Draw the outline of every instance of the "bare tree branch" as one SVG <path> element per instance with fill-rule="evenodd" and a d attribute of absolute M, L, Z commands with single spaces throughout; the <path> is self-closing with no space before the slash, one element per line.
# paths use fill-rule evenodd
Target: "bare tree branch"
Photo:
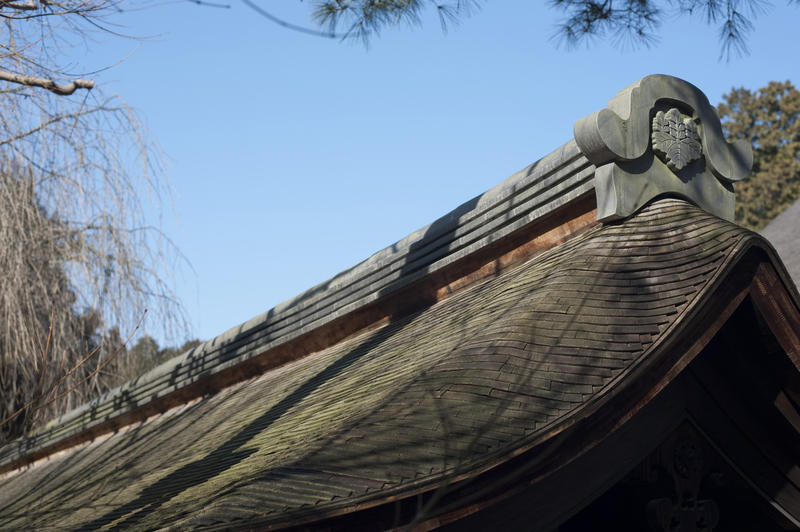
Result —
<path fill-rule="evenodd" d="M 32 2 L 26 4 L 22 4 L 14 2 L 6 1 L 0 1 L 0 9 L 7 8 L 22 11 L 27 11 L 36 10 L 37 6 Z"/>
<path fill-rule="evenodd" d="M 61 85 L 50 79 L 41 78 L 17 74 L 12 73 L 0 70 L 0 80 L 32 87 L 40 87 L 59 95 L 71 95 L 78 89 L 84 89 L 91 90 L 94 86 L 94 81 L 78 79 L 67 84 Z"/>
<path fill-rule="evenodd" d="M 0 146 L 18 141 L 26 137 L 37 133 L 60 121 L 72 118 L 77 118 L 81 116 L 98 112 L 108 111 L 111 109 L 99 107 L 101 108 L 92 108 L 72 113 L 58 115 L 44 122 L 29 130 L 19 133 L 12 137 L 0 141 Z"/>
<path fill-rule="evenodd" d="M 181 255 L 152 221 L 160 216 L 161 199 L 169 195 L 160 165 L 160 152 L 132 111 L 118 98 L 105 99 L 93 81 L 76 78 L 89 76 L 67 73 L 64 64 L 74 67 L 65 52 L 99 30 L 116 37 L 113 18 L 120 11 L 119 0 L 0 0 L 0 83 L 0 152 L 0 271 L 4 272 L 0 290 L 0 416 L 0 441 L 17 436 L 134 376 L 130 372 L 141 365 L 127 361 L 125 343 L 119 331 L 137 331 L 145 308 L 154 313 L 153 326 L 168 338 L 186 331 L 185 314 L 164 279 Z M 83 89 L 81 98 L 64 97 Z"/>

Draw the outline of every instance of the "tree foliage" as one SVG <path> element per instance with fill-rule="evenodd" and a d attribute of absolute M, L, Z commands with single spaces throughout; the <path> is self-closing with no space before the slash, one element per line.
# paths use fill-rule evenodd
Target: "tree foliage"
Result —
<path fill-rule="evenodd" d="M 331 35 L 341 32 L 341 37 L 362 39 L 366 43 L 371 36 L 378 33 L 385 27 L 404 23 L 414 25 L 421 24 L 423 13 L 427 10 L 434 10 L 438 16 L 442 29 L 446 30 L 448 26 L 469 15 L 480 5 L 479 0 L 457 0 L 446 2 L 435 0 L 319 0 L 314 3 L 313 17 L 320 26 L 328 28 Z"/>
<path fill-rule="evenodd" d="M 736 219 L 738 223 L 755 230 L 759 229 L 800 197 L 800 92 L 789 82 L 773 82 L 755 91 L 737 87 L 724 96 L 724 102 L 717 106 L 724 130 L 730 138 L 743 139 L 752 143 L 754 155 L 753 173 L 750 178 L 736 185 Z"/>
<path fill-rule="evenodd" d="M 176 261 L 176 250 L 158 230 L 161 198 L 169 193 L 161 172 L 159 149 L 151 143 L 136 116 L 119 97 L 108 97 L 80 74 L 68 73 L 69 50 L 106 29 L 107 17 L 116 14 L 120 6 L 116 0 L 70 0 L 59 2 L 33 0 L 24 2 L 0 2 L 0 262 L 4 277 L 0 287 L 0 420 L 0 438 L 14 436 L 119 383 L 118 375 L 125 373 L 124 340 L 139 328 L 147 309 L 151 323 L 166 333 L 181 330 L 185 324 L 181 308 L 161 275 Z"/>
<path fill-rule="evenodd" d="M 747 39 L 755 27 L 755 21 L 759 15 L 766 13 L 773 6 L 762 0 L 618 0 L 551 0 L 551 6 L 566 13 L 566 18 L 558 25 L 558 36 L 570 47 L 593 37 L 608 38 L 619 44 L 631 43 L 648 45 L 657 42 L 661 20 L 670 16 L 700 16 L 710 25 L 717 27 L 721 46 L 720 58 L 729 59 L 733 55 L 747 54 Z M 798 0 L 788 0 L 788 4 L 798 4 Z"/>
<path fill-rule="evenodd" d="M 127 350 L 126 356 L 121 358 L 126 366 L 120 371 L 119 378 L 121 382 L 125 382 L 131 379 L 142 375 L 161 364 L 200 345 L 202 342 L 197 339 L 187 341 L 178 347 L 160 347 L 155 339 L 147 335 L 140 338 L 137 343 Z"/>
<path fill-rule="evenodd" d="M 721 46 L 720 58 L 728 59 L 733 55 L 746 53 L 748 37 L 758 16 L 768 11 L 773 6 L 762 0 L 550 0 L 550 7 L 565 16 L 557 26 L 556 38 L 573 47 L 591 38 L 612 39 L 616 44 L 649 45 L 657 42 L 661 21 L 671 16 L 702 16 L 708 24 L 717 27 Z M 457 0 L 448 2 L 439 0 L 314 0 L 313 17 L 320 26 L 328 28 L 326 36 L 339 35 L 345 37 L 354 37 L 365 41 L 385 28 L 404 23 L 414 25 L 421 23 L 424 11 L 436 11 L 443 28 L 471 14 L 482 4 L 481 0 Z M 800 0 L 787 0 L 791 4 L 799 4 Z"/>

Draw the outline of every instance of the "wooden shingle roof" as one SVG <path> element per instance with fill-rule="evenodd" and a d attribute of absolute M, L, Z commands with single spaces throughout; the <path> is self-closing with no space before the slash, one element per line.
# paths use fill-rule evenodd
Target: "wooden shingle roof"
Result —
<path fill-rule="evenodd" d="M 649 364 L 668 335 L 676 334 L 710 288 L 746 247 L 764 245 L 760 237 L 679 200 L 660 200 L 623 223 L 601 226 L 521 265 L 425 309 L 187 405 L 50 459 L 4 479 L 0 503 L 0 523 L 5 528 L 95 528 L 105 525 L 144 528 L 237 527 L 296 524 L 440 486 L 482 473 L 586 418 L 615 390 L 620 390 L 633 368 Z"/>
<path fill-rule="evenodd" d="M 553 529 L 572 517 L 658 446 L 677 424 L 706 417 L 708 431 L 727 435 L 731 425 L 715 421 L 738 413 L 706 416 L 703 387 L 718 385 L 711 377 L 697 384 L 686 367 L 727 363 L 717 335 L 740 323 L 755 322 L 753 335 L 737 325 L 741 345 L 764 341 L 775 359 L 762 376 L 770 391 L 755 402 L 791 438 L 763 438 L 756 446 L 734 449 L 741 456 L 777 456 L 773 473 L 751 482 L 759 488 L 782 487 L 767 499 L 800 526 L 800 483 L 794 472 L 792 420 L 800 418 L 800 332 L 800 297 L 768 240 L 723 219 L 732 216 L 734 183 L 745 177 L 752 159 L 748 144 L 725 143 L 714 110 L 696 86 L 656 74 L 624 88 L 604 109 L 576 123 L 574 139 L 475 199 L 352 268 L 0 449 L 0 529 L 275 529 L 378 530 L 415 524 L 426 530 L 462 521 L 479 530 L 505 516 L 517 529 Z M 750 480 L 764 471 L 759 457 L 743 469 Z M 617 447 L 627 449 L 621 465 L 609 461 Z M 658 151 L 649 136 L 658 119 Z M 672 137 L 666 120 L 688 135 Z M 742 358 L 759 349 L 738 347 Z M 775 389 L 789 399 L 772 402 Z"/>

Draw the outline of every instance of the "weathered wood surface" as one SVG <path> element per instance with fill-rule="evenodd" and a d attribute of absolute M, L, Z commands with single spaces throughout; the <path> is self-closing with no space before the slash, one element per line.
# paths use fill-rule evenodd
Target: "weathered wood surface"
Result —
<path fill-rule="evenodd" d="M 764 242 L 757 235 L 705 213 L 680 199 L 658 201 L 626 222 L 596 228 L 494 278 L 468 288 L 432 306 L 210 396 L 3 478 L 0 496 L 0 527 L 39 528 L 54 525 L 76 528 L 114 523 L 135 528 L 173 525 L 179 528 L 279 525 L 343 513 L 423 491 L 485 471 L 576 423 L 634 367 L 642 368 L 689 309 L 696 307 L 712 282 L 718 287 L 727 268 L 744 248 Z"/>
<path fill-rule="evenodd" d="M 399 307 L 425 306 L 452 288 L 451 283 L 465 284 L 464 276 L 475 275 L 462 267 L 463 263 L 496 253 L 496 246 L 515 241 L 518 234 L 533 226 L 542 226 L 544 240 L 539 247 L 551 247 L 566 237 L 564 230 L 578 230 L 588 222 L 576 224 L 559 213 L 567 205 L 580 216 L 593 207 L 584 206 L 593 194 L 593 167 L 578 149 L 573 140 L 438 220 L 327 281 L 176 358 L 95 400 L 66 414 L 30 436 L 0 449 L 0 472 L 14 466 L 22 457 L 34 458 L 104 434 L 238 381 L 264 369 L 276 366 L 332 344 L 397 312 Z M 507 253 L 506 261 L 514 263 L 516 253 L 524 252 L 524 245 L 516 250 L 502 248 L 499 254 Z M 553 226 L 551 217 L 559 219 L 559 225 Z"/>

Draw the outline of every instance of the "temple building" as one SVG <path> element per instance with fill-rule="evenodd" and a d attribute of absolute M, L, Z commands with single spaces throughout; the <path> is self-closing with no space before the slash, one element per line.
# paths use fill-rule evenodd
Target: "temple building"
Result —
<path fill-rule="evenodd" d="M 769 240 L 732 223 L 736 183 L 748 176 L 753 161 L 749 143 L 726 143 L 716 111 L 697 87 L 677 78 L 653 74 L 623 89 L 601 110 L 577 122 L 571 140 L 478 197 L 359 264 L 0 449 L 0 530 L 393 530 L 656 531 L 798 530 L 800 521 L 800 295 Z"/>

